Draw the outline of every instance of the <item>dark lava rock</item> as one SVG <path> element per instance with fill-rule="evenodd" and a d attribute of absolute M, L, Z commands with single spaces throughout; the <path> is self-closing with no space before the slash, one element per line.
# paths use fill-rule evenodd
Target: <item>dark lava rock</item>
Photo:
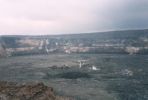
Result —
<path fill-rule="evenodd" d="M 91 77 L 88 73 L 82 72 L 66 72 L 58 74 L 57 73 L 56 77 L 68 79 L 72 79 L 85 78 L 91 78 Z"/>

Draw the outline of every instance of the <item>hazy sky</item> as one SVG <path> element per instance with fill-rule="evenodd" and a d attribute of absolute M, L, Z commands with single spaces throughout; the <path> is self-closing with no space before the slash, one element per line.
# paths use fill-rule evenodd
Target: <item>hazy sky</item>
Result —
<path fill-rule="evenodd" d="M 110 30 L 129 29 L 135 29 L 148 28 L 148 0 L 0 0 L 0 34 L 53 34 L 72 33 L 87 32 L 106 31 Z"/>

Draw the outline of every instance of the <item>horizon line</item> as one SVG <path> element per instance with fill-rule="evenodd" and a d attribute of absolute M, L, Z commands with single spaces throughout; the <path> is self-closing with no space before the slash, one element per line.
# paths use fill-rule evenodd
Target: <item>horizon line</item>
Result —
<path fill-rule="evenodd" d="M 44 35 L 38 34 L 16 34 L 12 35 L 14 34 L 10 34 L 4 35 L 5 34 L 0 34 L 0 36 L 54 36 L 67 35 L 75 35 L 82 34 L 80 35 L 85 34 L 89 34 L 93 33 L 91 34 L 96 33 L 105 33 L 112 32 L 125 31 L 138 31 L 142 30 L 140 31 L 144 30 L 148 30 L 148 28 L 142 28 L 140 29 L 125 29 L 113 30 L 99 31 L 86 32 L 82 32 L 78 33 L 79 32 L 75 33 L 64 33 L 50 34 L 42 34 Z"/>

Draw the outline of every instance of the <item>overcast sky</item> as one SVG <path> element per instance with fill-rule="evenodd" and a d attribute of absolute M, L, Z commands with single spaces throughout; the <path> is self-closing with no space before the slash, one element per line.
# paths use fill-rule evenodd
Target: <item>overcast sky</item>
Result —
<path fill-rule="evenodd" d="M 134 29 L 139 29 L 148 28 L 148 0 L 0 0 L 0 34 L 27 34 L 25 35 L 32 34 L 61 34 L 90 32 L 103 31 L 115 30 Z"/>

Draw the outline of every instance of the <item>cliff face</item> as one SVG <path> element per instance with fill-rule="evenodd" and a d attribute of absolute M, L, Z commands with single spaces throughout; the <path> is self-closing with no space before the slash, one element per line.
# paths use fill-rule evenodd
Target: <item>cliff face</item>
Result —
<path fill-rule="evenodd" d="M 1 36 L 0 39 L 0 56 L 5 56 L 5 55 L 9 56 L 18 55 L 35 54 L 39 54 L 58 53 L 113 53 L 111 54 L 115 53 L 138 54 L 148 54 L 148 30 L 134 30 L 132 31 L 124 31 L 108 32 L 100 33 L 80 34 L 67 35 L 47 36 Z"/>
<path fill-rule="evenodd" d="M 5 49 L 1 43 L 0 44 L 0 57 L 6 57 L 7 55 L 7 53 Z"/>
<path fill-rule="evenodd" d="M 36 53 L 34 54 L 39 53 L 42 51 L 44 50 L 40 50 L 38 49 L 40 45 L 40 42 L 43 40 L 38 39 L 34 39 L 25 37 L 21 36 L 23 37 L 17 36 L 4 36 L 0 38 L 0 57 L 7 56 L 20 55 L 31 54 Z"/>

